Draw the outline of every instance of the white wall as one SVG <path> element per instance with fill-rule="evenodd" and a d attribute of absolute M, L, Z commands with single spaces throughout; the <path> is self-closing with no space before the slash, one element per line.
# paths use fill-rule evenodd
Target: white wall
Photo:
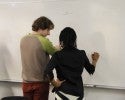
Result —
<path fill-rule="evenodd" d="M 86 100 L 125 100 L 125 90 L 110 89 L 96 88 L 85 88 L 85 94 Z M 12 95 L 18 96 L 22 95 L 21 83 L 5 82 L 0 82 L 0 100 L 2 97 L 9 96 L 14 96 Z M 54 93 L 53 95 L 50 91 L 50 97 L 49 95 L 50 99 L 48 100 L 54 100 Z"/>
<path fill-rule="evenodd" d="M 96 82 L 100 81 L 100 84 L 116 85 L 121 86 L 125 86 L 125 79 L 124 75 L 125 69 L 124 64 L 125 66 L 125 51 L 124 53 L 125 47 L 124 48 L 125 38 L 125 28 L 124 30 L 125 22 L 125 13 L 124 8 L 125 0 L 0 0 L 0 57 L 0 79 L 19 79 L 21 76 L 19 71 L 21 67 L 20 61 L 17 61 L 19 56 L 17 50 L 19 49 L 17 45 L 19 45 L 19 41 L 20 37 L 29 32 L 32 21 L 39 16 L 44 15 L 50 17 L 54 22 L 56 27 L 52 32 L 57 34 L 52 34 L 52 39 L 56 44 L 58 40 L 59 31 L 64 27 L 68 25 L 69 26 L 74 27 L 79 34 L 78 37 L 78 45 L 81 44 L 79 47 L 81 48 L 85 48 L 89 53 L 94 50 L 100 51 L 101 55 L 99 63 L 97 67 L 95 75 L 91 78 L 88 76 L 85 81 L 88 83 L 96 81 Z M 85 88 L 85 94 L 86 100 L 125 100 L 125 90 L 110 89 L 98 88 Z M 0 98 L 11 95 L 22 95 L 21 87 L 21 83 L 4 82 L 0 82 Z M 50 94 L 51 100 L 55 100 L 52 94 Z M 42 4 L 41 1 L 45 1 Z M 15 52 L 17 53 L 15 56 Z"/>
<path fill-rule="evenodd" d="M 86 73 L 82 76 L 86 76 L 84 79 L 84 83 L 89 84 L 97 85 L 114 86 L 125 87 L 125 79 L 124 75 L 125 71 L 125 60 L 124 62 L 125 56 L 125 45 L 124 47 L 125 39 L 125 28 L 124 30 L 125 22 L 125 13 L 124 8 L 125 0 L 36 0 L 0 0 L 0 80 L 10 80 L 21 81 L 21 69 L 20 50 L 19 48 L 20 40 L 23 36 L 31 32 L 31 25 L 34 19 L 40 16 L 45 16 L 49 17 L 53 21 L 55 25 L 55 29 L 50 32 L 55 33 L 49 36 L 54 44 L 58 43 L 58 36 L 60 32 L 64 27 L 68 26 L 72 27 L 76 30 L 78 38 L 78 48 L 86 50 L 88 57 L 92 52 L 96 51 L 100 53 L 100 58 L 97 65 L 95 74 L 90 78 Z"/>

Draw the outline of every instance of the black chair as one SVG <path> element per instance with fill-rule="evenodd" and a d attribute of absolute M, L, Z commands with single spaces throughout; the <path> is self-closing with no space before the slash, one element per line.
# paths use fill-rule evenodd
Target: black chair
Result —
<path fill-rule="evenodd" d="M 4 97 L 0 100 L 27 100 L 25 97 L 21 96 L 6 96 L 8 97 Z"/>

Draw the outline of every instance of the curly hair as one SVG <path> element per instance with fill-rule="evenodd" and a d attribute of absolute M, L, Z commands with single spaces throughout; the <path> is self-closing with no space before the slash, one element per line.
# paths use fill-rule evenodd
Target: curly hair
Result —
<path fill-rule="evenodd" d="M 52 21 L 46 17 L 44 16 L 42 16 L 38 18 L 33 22 L 32 27 L 33 32 L 34 31 L 38 31 L 40 29 L 44 30 L 47 29 L 52 30 L 54 27 L 54 25 Z"/>

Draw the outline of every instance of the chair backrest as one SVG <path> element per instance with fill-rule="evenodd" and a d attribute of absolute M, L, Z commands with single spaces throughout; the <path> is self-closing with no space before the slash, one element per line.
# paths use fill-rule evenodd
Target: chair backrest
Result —
<path fill-rule="evenodd" d="M 25 97 L 21 96 L 10 96 L 6 97 L 4 97 L 0 100 L 27 100 Z"/>

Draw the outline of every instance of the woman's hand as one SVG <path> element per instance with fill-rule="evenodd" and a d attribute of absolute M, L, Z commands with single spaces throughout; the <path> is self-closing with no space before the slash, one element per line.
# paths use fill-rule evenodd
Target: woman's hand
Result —
<path fill-rule="evenodd" d="M 99 58 L 99 53 L 95 52 L 91 55 L 93 61 L 96 61 L 97 62 Z"/>
<path fill-rule="evenodd" d="M 55 80 L 54 78 L 51 82 L 54 87 L 60 87 L 61 85 L 65 80 L 61 81 L 58 79 Z"/>
<path fill-rule="evenodd" d="M 96 68 L 96 64 L 98 60 L 100 55 L 98 54 L 100 53 L 95 52 L 91 55 L 92 59 L 92 63 Z"/>

